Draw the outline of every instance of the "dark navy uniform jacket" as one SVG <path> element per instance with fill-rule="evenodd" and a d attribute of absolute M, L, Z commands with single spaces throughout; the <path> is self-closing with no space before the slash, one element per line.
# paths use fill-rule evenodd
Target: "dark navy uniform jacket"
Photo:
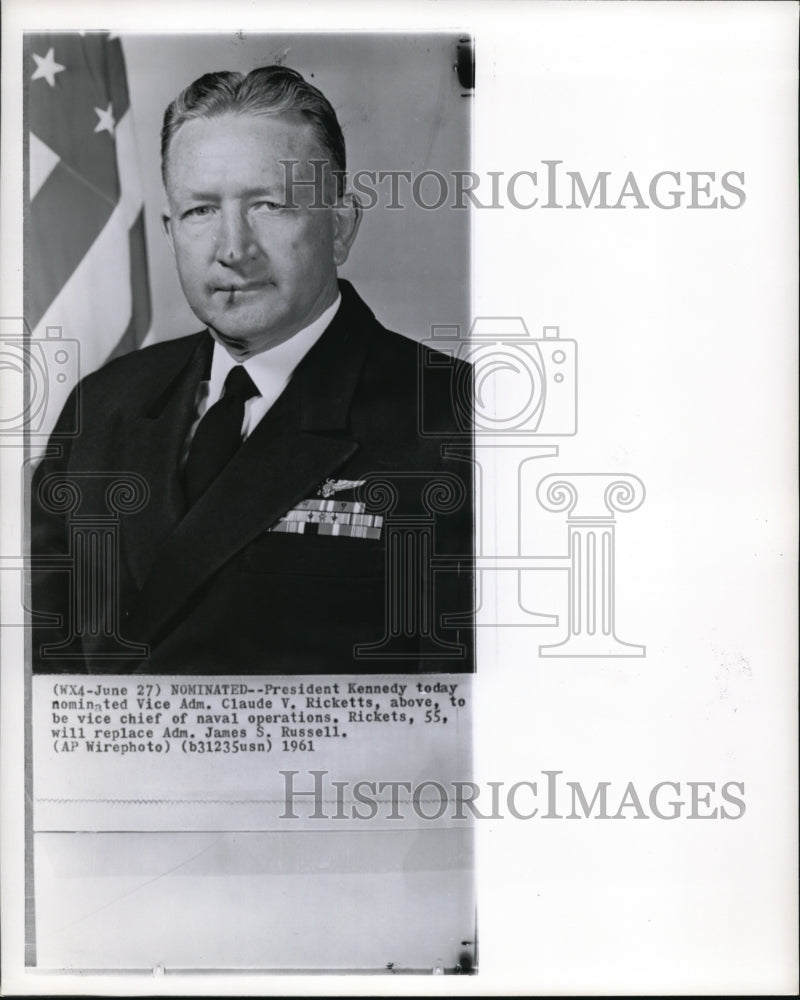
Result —
<path fill-rule="evenodd" d="M 464 418 L 469 379 L 464 365 L 383 328 L 349 284 L 341 281 L 342 302 L 334 320 L 299 365 L 285 390 L 205 494 L 188 510 L 181 477 L 181 456 L 195 412 L 197 388 L 209 366 L 213 342 L 207 331 L 140 350 L 114 361 L 82 381 L 69 400 L 31 484 L 32 649 L 34 670 L 121 673 L 359 673 L 473 670 L 473 477 L 469 424 Z M 79 419 L 80 432 L 72 438 L 62 433 Z"/>

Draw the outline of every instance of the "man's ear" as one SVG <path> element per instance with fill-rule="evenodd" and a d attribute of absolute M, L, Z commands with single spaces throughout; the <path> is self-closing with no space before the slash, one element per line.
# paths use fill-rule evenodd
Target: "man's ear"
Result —
<path fill-rule="evenodd" d="M 338 267 L 346 262 L 360 226 L 362 211 L 361 206 L 356 197 L 349 193 L 343 196 L 337 205 L 333 207 L 334 230 L 334 262 Z"/>
<path fill-rule="evenodd" d="M 174 252 L 174 243 L 171 225 L 172 223 L 172 219 L 166 207 L 162 209 L 161 218 L 161 224 L 162 230 L 172 251 Z"/>

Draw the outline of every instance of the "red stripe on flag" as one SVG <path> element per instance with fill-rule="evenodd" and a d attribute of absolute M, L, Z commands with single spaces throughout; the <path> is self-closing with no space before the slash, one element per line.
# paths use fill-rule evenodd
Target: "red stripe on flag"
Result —
<path fill-rule="evenodd" d="M 59 163 L 53 170 L 34 199 L 29 212 L 26 249 L 26 318 L 33 330 L 44 314 L 102 230 L 116 206 L 89 187 L 84 180 Z"/>
<path fill-rule="evenodd" d="M 129 242 L 131 266 L 131 289 L 132 315 L 126 331 L 110 355 L 109 361 L 139 347 L 149 331 L 151 320 L 151 307 L 148 276 L 147 272 L 144 219 L 143 209 L 129 231 Z"/>

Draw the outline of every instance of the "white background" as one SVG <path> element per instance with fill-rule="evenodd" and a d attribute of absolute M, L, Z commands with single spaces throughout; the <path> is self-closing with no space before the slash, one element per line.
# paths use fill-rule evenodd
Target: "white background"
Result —
<path fill-rule="evenodd" d="M 511 783 L 553 768 L 590 788 L 601 779 L 646 789 L 661 780 L 744 781 L 748 811 L 740 821 L 504 821 L 479 823 L 480 976 L 422 982 L 420 989 L 465 992 L 770 993 L 796 990 L 796 532 L 796 10 L 794 4 L 568 4 L 296 5 L 292 11 L 266 5 L 140 4 L 112 8 L 120 29 L 214 27 L 398 29 L 442 27 L 472 31 L 478 43 L 475 170 L 542 170 L 541 159 L 558 159 L 590 179 L 601 169 L 648 179 L 658 170 L 744 171 L 747 202 L 738 211 L 482 211 L 474 216 L 473 279 L 476 315 L 523 315 L 532 329 L 551 323 L 579 342 L 581 433 L 562 444 L 560 458 L 530 462 L 523 479 L 523 506 L 530 511 L 530 552 L 555 515 L 536 514 L 534 485 L 549 472 L 630 472 L 647 484 L 647 502 L 618 521 L 617 612 L 619 637 L 648 646 L 644 660 L 543 660 L 537 657 L 537 629 L 483 631 L 475 717 L 479 779 Z M 55 981 L 21 974 L 21 674 L 18 636 L 4 634 L 4 988 L 6 992 L 111 991 L 108 979 Z M 7 144 L 18 120 L 19 38 L 11 27 L 109 26 L 109 5 L 37 6 L 35 13 L 11 2 L 3 7 L 3 315 L 21 314 L 21 284 L 13 263 L 20 222 L 19 171 Z M 416 985 L 405 979 L 347 982 L 292 979 L 252 984 L 255 992 L 407 992 Z M 238 977 L 229 981 L 123 980 L 119 992 L 248 992 L 251 982 Z M 4 493 L 4 542 L 16 526 Z"/>

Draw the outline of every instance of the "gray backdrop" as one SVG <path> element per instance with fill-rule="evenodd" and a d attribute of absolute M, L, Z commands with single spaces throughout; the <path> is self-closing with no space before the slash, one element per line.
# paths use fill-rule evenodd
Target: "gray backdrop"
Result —
<path fill-rule="evenodd" d="M 299 71 L 325 93 L 337 111 L 346 138 L 349 170 L 436 170 L 444 174 L 469 169 L 471 98 L 465 96 L 454 70 L 458 34 L 236 34 L 224 35 L 125 35 L 122 40 L 127 63 L 131 101 L 138 138 L 146 209 L 146 224 L 153 307 L 153 327 L 148 342 L 169 339 L 200 328 L 183 299 L 169 248 L 160 230 L 159 213 L 164 199 L 159 166 L 159 135 L 164 108 L 182 88 L 204 72 L 225 69 L 246 70 L 278 61 Z M 384 325 L 418 339 L 429 336 L 432 324 L 468 324 L 469 311 L 469 212 L 446 207 L 430 210 L 412 205 L 409 184 L 401 182 L 402 210 L 389 210 L 389 180 L 379 186 L 381 202 L 365 215 L 354 249 L 340 275 L 351 280 Z M 434 203 L 439 190 L 434 180 L 421 189 L 426 202 Z"/>

